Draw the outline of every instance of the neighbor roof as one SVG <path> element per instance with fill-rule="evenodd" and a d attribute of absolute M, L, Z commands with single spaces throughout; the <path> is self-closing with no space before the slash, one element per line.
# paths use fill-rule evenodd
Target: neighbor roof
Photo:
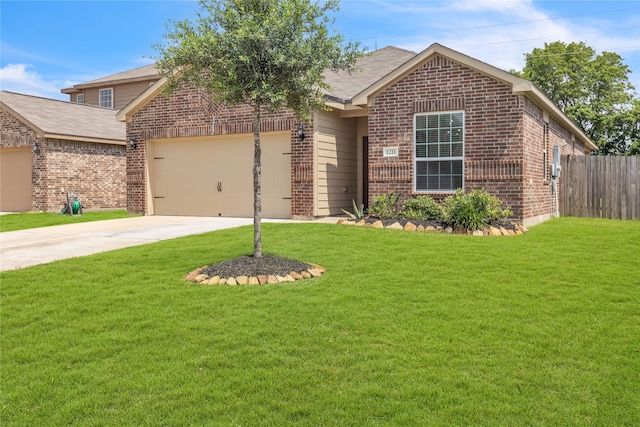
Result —
<path fill-rule="evenodd" d="M 102 86 L 106 84 L 120 84 L 151 80 L 157 80 L 161 78 L 156 69 L 155 64 L 152 64 L 115 74 L 93 80 L 72 86 L 74 87 L 62 89 L 61 93 L 69 94 L 80 91 L 87 88 Z"/>
<path fill-rule="evenodd" d="M 91 142 L 119 144 L 125 145 L 126 135 L 126 125 L 116 120 L 114 110 L 80 104 L 4 91 L 0 91 L 0 104 L 13 115 L 35 131 L 39 137 L 58 139 L 66 139 Z"/>

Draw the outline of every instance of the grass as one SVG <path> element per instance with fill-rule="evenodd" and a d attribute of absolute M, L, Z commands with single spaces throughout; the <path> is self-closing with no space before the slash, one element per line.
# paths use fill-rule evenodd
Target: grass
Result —
<path fill-rule="evenodd" d="M 121 218 L 124 218 L 129 216 L 126 210 L 107 210 L 103 211 L 86 212 L 82 215 L 63 215 L 59 213 L 50 213 L 46 212 L 34 213 L 26 213 L 8 214 L 0 216 L 0 232 L 13 231 L 74 223 L 96 221 Z"/>
<path fill-rule="evenodd" d="M 2 425 L 236 425 L 435 426 L 594 425 L 637 426 L 640 418 L 640 222 L 562 218 L 535 226 L 525 236 L 492 238 L 406 232 L 320 224 L 263 224 L 264 247 L 276 254 L 326 266 L 328 272 L 320 278 L 289 284 L 246 287 L 208 287 L 186 283 L 181 279 L 193 268 L 251 252 L 252 229 L 248 226 L 1 273 L 2 372 L 0 409 Z"/>

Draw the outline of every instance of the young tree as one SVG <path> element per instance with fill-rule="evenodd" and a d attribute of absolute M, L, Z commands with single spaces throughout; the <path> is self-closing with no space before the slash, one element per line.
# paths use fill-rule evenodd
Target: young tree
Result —
<path fill-rule="evenodd" d="M 526 56 L 526 64 L 522 72 L 516 74 L 531 81 L 559 106 L 568 117 L 574 120 L 599 147 L 598 154 L 627 154 L 630 147 L 637 136 L 632 131 L 638 120 L 634 88 L 629 81 L 630 70 L 617 53 L 606 52 L 596 55 L 595 50 L 582 42 L 566 44 L 559 41 L 545 44 L 545 48 L 536 48 Z"/>
<path fill-rule="evenodd" d="M 286 108 L 294 111 L 301 120 L 308 119 L 312 111 L 324 107 L 322 90 L 328 88 L 323 79 L 325 70 L 352 70 L 361 53 L 358 43 L 345 43 L 342 35 L 330 32 L 329 25 L 334 22 L 327 14 L 338 10 L 338 0 L 328 0 L 322 3 L 310 0 L 200 0 L 200 9 L 196 23 L 189 21 L 170 21 L 164 44 L 155 46 L 160 55 L 156 58 L 158 71 L 168 79 L 168 93 L 184 82 L 205 88 L 215 101 L 231 105 L 245 104 L 251 106 L 253 113 L 254 157 L 253 177 L 254 191 L 254 258 L 262 257 L 261 220 L 261 167 L 260 124 L 261 114 L 266 111 L 274 112 Z"/>

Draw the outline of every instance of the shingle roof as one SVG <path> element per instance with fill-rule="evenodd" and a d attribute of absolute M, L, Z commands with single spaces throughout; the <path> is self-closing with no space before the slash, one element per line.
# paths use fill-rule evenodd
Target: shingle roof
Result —
<path fill-rule="evenodd" d="M 116 120 L 114 110 L 27 95 L 4 91 L 0 91 L 0 104 L 9 109 L 42 136 L 54 138 L 62 138 L 67 137 L 71 139 L 92 140 L 99 142 L 125 143 L 126 137 L 126 125 Z"/>
<path fill-rule="evenodd" d="M 156 69 L 155 64 L 148 65 L 118 73 L 96 79 L 78 84 L 75 85 L 71 88 L 66 88 L 61 90 L 62 93 L 71 93 L 82 89 L 101 85 L 105 83 L 124 83 L 145 80 L 157 80 L 161 77 Z"/>
<path fill-rule="evenodd" d="M 325 94 L 343 100 L 348 100 L 388 74 L 392 72 L 404 63 L 416 56 L 417 53 L 391 46 L 384 48 L 374 51 L 360 58 L 356 64 L 356 71 L 350 74 L 345 71 L 334 72 L 330 71 L 325 72 L 325 81 L 332 89 Z"/>

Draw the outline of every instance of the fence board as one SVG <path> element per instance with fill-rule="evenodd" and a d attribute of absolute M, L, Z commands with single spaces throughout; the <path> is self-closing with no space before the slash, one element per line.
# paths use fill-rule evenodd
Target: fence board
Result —
<path fill-rule="evenodd" d="M 560 210 L 562 216 L 574 216 L 619 219 L 639 219 L 640 207 L 640 157 L 592 156 L 578 156 L 564 155 L 562 159 L 562 175 L 559 181 L 560 187 Z"/>

